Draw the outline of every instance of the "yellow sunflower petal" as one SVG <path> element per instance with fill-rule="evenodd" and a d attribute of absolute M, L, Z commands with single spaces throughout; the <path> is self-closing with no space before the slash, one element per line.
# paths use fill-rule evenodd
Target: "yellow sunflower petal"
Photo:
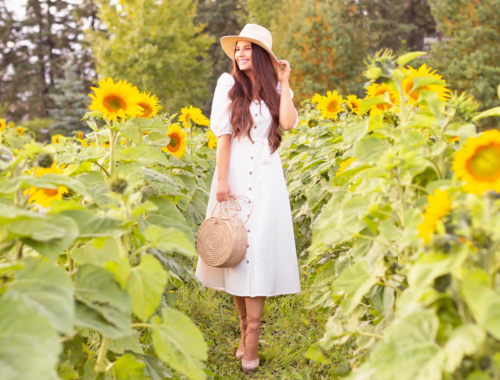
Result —
<path fill-rule="evenodd" d="M 165 134 L 171 139 L 168 145 L 162 149 L 166 152 L 171 154 L 175 157 L 179 159 L 186 153 L 187 143 L 186 138 L 189 136 L 184 132 L 179 124 L 175 123 L 169 127 L 169 132 Z"/>
<path fill-rule="evenodd" d="M 435 70 L 431 72 L 431 67 L 427 68 L 427 65 L 424 63 L 419 69 L 415 69 L 410 66 L 402 69 L 403 73 L 408 73 L 408 75 L 404 78 L 402 83 L 403 89 L 406 95 L 409 95 L 408 103 L 414 103 L 418 100 L 421 90 L 431 91 L 437 93 L 440 100 L 444 102 L 450 97 L 449 92 L 451 91 L 444 85 L 439 85 L 433 84 L 425 86 L 414 91 L 412 91 L 414 84 L 414 78 L 421 78 L 427 76 L 431 76 L 444 82 L 441 75 L 437 74 Z"/>
<path fill-rule="evenodd" d="M 464 190 L 472 193 L 481 194 L 489 190 L 500 192 L 500 132 L 497 130 L 489 130 L 484 132 L 481 136 L 467 139 L 465 146 L 456 153 L 453 160 L 452 169 L 461 180 L 465 182 Z"/>
<path fill-rule="evenodd" d="M 389 93 L 390 100 L 394 105 L 398 106 L 400 103 L 399 98 L 399 94 L 391 89 L 386 83 L 379 84 L 373 83 L 366 88 L 367 93 L 366 97 L 367 99 L 376 97 L 384 94 Z M 380 104 L 373 106 L 370 110 L 370 116 L 376 116 L 394 108 L 391 104 Z"/>
<path fill-rule="evenodd" d="M 342 106 L 343 100 L 342 96 L 338 94 L 338 91 L 334 90 L 336 91 L 331 91 L 327 92 L 327 97 L 322 97 L 321 101 L 317 105 L 317 109 L 321 111 L 323 117 L 332 119 L 336 119 L 337 114 L 342 110 Z"/>
<path fill-rule="evenodd" d="M 159 104 L 159 100 L 156 95 L 150 95 L 150 92 L 140 92 L 140 99 L 138 103 L 141 108 L 143 109 L 143 113 L 138 117 L 145 118 L 150 118 L 157 115 L 159 111 L 162 107 Z"/>
<path fill-rule="evenodd" d="M 116 83 L 109 77 L 105 80 L 103 79 L 99 84 L 99 88 L 94 87 L 90 88 L 94 91 L 95 95 L 89 94 L 89 95 L 93 100 L 88 109 L 101 112 L 103 117 L 103 118 L 117 122 L 118 118 L 123 119 L 127 118 L 129 116 L 140 116 L 143 112 L 143 108 L 139 105 L 140 95 L 139 90 L 131 84 L 121 80 Z"/>

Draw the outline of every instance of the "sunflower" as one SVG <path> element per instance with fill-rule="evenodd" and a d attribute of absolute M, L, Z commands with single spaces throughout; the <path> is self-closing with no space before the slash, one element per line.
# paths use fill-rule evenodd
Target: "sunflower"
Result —
<path fill-rule="evenodd" d="M 107 142 L 105 142 L 101 145 L 105 148 L 110 148 L 110 143 L 108 140 Z"/>
<path fill-rule="evenodd" d="M 500 193 L 500 132 L 497 130 L 488 130 L 478 137 L 471 137 L 467 139 L 464 147 L 455 154 L 452 166 L 452 169 L 461 180 L 465 182 L 464 190 L 468 192 L 480 194 L 488 190 L 493 190 Z"/>
<path fill-rule="evenodd" d="M 8 128 L 14 128 L 15 127 L 15 123 L 14 122 L 10 122 L 7 124 Z"/>
<path fill-rule="evenodd" d="M 424 64 L 417 70 L 410 66 L 407 68 L 402 68 L 403 74 L 410 73 L 406 78 L 404 78 L 402 83 L 403 89 L 406 95 L 409 95 L 409 99 L 408 103 L 414 103 L 418 100 L 421 90 L 425 90 L 435 92 L 438 94 L 439 99 L 444 102 L 451 96 L 448 94 L 450 90 L 446 88 L 446 85 L 442 85 L 432 84 L 422 87 L 412 92 L 414 84 L 414 78 L 420 78 L 428 76 L 431 76 L 444 82 L 441 75 L 437 74 L 435 69 L 432 73 L 431 68 L 427 68 L 426 64 Z"/>
<path fill-rule="evenodd" d="M 208 142 L 207 144 L 208 148 L 213 149 L 217 146 L 217 142 L 218 142 L 217 138 L 211 130 L 209 130 L 208 133 Z"/>
<path fill-rule="evenodd" d="M 425 221 L 418 226 L 419 234 L 424 240 L 425 244 L 426 243 L 430 242 L 431 236 L 434 232 L 438 222 L 441 219 L 451 210 L 451 202 L 449 198 L 449 194 L 447 191 L 443 191 L 436 189 L 433 197 L 431 194 L 427 197 L 429 205 L 425 210 L 423 214 Z"/>
<path fill-rule="evenodd" d="M 7 124 L 5 120 L 1 118 L 0 119 L 0 131 L 4 131 L 6 128 Z"/>
<path fill-rule="evenodd" d="M 309 128 L 313 128 L 317 126 L 318 126 L 318 120 L 314 118 L 312 118 L 307 121 L 307 126 L 308 124 Z"/>
<path fill-rule="evenodd" d="M 367 99 L 376 97 L 384 94 L 389 92 L 389 97 L 391 102 L 396 105 L 396 106 L 400 104 L 399 97 L 398 93 L 390 89 L 388 85 L 384 83 L 381 84 L 373 83 L 370 86 L 366 87 L 367 94 L 366 97 Z M 371 116 L 376 116 L 381 114 L 388 110 L 390 110 L 393 106 L 390 104 L 379 104 L 371 108 L 370 113 Z"/>
<path fill-rule="evenodd" d="M 89 147 L 88 143 L 84 140 L 83 139 L 79 139 L 80 144 L 85 147 Z"/>
<path fill-rule="evenodd" d="M 356 115 L 361 115 L 360 111 L 360 107 L 362 99 L 359 98 L 355 95 L 348 95 L 346 101 L 347 105 L 351 111 L 352 112 L 358 114 Z"/>
<path fill-rule="evenodd" d="M 51 189 L 43 188 L 31 187 L 23 192 L 23 195 L 29 195 L 29 203 L 36 203 L 41 205 L 41 206 L 46 208 L 50 206 L 54 200 L 62 200 L 64 195 L 68 193 L 68 189 L 64 186 L 60 186 L 56 189 Z M 38 178 L 44 175 L 49 174 L 62 174 L 62 168 L 57 168 L 55 160 L 51 166 L 47 168 L 40 167 L 30 171 Z"/>
<path fill-rule="evenodd" d="M 158 112 L 162 107 L 158 105 L 159 101 L 156 95 L 150 95 L 150 92 L 140 92 L 140 99 L 138 103 L 141 108 L 143 109 L 143 113 L 138 116 L 141 118 L 150 118 L 158 114 Z"/>
<path fill-rule="evenodd" d="M 165 134 L 170 137 L 170 141 L 168 145 L 162 149 L 177 158 L 181 158 L 186 151 L 187 141 L 186 143 L 187 134 L 184 132 L 179 124 L 175 123 L 169 127 L 169 132 Z"/>
<path fill-rule="evenodd" d="M 143 108 L 138 104 L 141 99 L 139 91 L 136 87 L 131 84 L 121 80 L 116 83 L 109 77 L 105 80 L 103 79 L 99 84 L 100 88 L 91 87 L 95 94 L 96 95 L 88 94 L 93 100 L 88 109 L 101 112 L 104 119 L 108 118 L 109 121 L 113 120 L 116 122 L 118 118 L 124 119 L 128 116 L 138 116 L 144 113 Z"/>
<path fill-rule="evenodd" d="M 343 110 L 341 106 L 344 100 L 343 100 L 342 96 L 338 94 L 338 91 L 329 91 L 326 97 L 322 97 L 321 102 L 318 103 L 317 107 L 321 112 L 323 117 L 332 119 L 336 119 L 336 115 Z"/>
<path fill-rule="evenodd" d="M 18 134 L 20 138 L 24 133 L 24 131 L 25 133 L 24 128 L 20 127 L 18 127 L 17 126 L 16 131 Z"/>
<path fill-rule="evenodd" d="M 458 141 L 460 140 L 458 136 L 453 136 L 455 137 L 452 137 L 448 139 L 447 138 L 447 142 L 453 144 L 453 143 Z"/>
<path fill-rule="evenodd" d="M 319 103 L 321 102 L 323 97 L 319 94 L 317 93 L 311 98 L 311 102 L 315 103 Z"/>
<path fill-rule="evenodd" d="M 186 107 L 181 109 L 181 114 L 177 120 L 182 121 L 184 127 L 189 126 L 189 122 L 191 121 L 198 125 L 205 126 L 209 126 L 210 122 L 202 113 L 201 109 L 194 107 L 192 105 L 188 108 Z"/>
<path fill-rule="evenodd" d="M 340 168 L 337 171 L 336 176 L 339 176 L 352 162 L 356 161 L 356 158 L 351 158 L 345 161 L 340 164 Z"/>
<path fill-rule="evenodd" d="M 78 131 L 77 134 L 77 138 L 79 139 L 83 139 L 84 137 L 84 133 L 82 131 Z"/>
<path fill-rule="evenodd" d="M 58 144 L 60 142 L 60 138 L 63 137 L 64 139 L 64 136 L 60 134 L 56 134 L 58 135 L 55 135 L 51 137 L 52 143 L 53 144 Z"/>

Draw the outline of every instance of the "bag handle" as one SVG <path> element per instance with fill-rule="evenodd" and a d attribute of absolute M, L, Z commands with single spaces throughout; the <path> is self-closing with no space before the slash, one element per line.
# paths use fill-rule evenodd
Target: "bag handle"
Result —
<path fill-rule="evenodd" d="M 252 213 L 253 209 L 253 205 L 251 201 L 248 197 L 240 195 L 235 195 L 229 194 L 228 197 L 228 201 L 232 203 L 232 205 L 235 205 L 235 208 L 224 208 L 225 212 L 225 214 L 229 216 L 228 212 L 226 211 L 230 210 L 234 210 L 236 211 L 234 215 L 232 216 L 237 216 L 237 211 L 241 211 L 242 210 L 240 205 L 234 200 L 237 198 L 241 198 L 250 205 L 250 210 L 247 218 L 244 223 L 244 225 L 247 223 Z M 211 217 L 212 217 L 214 212 L 217 207 L 217 205 L 220 205 L 220 210 L 219 214 L 223 214 L 222 202 L 218 202 L 215 206 L 210 216 Z"/>

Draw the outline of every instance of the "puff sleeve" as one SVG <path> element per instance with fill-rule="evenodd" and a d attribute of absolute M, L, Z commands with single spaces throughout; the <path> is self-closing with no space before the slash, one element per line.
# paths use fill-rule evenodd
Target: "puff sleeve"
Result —
<path fill-rule="evenodd" d="M 219 78 L 215 89 L 211 112 L 210 123 L 210 127 L 212 131 L 218 138 L 222 135 L 227 134 L 233 134 L 229 113 L 229 108 L 231 101 L 228 96 L 229 92 L 234 85 L 235 81 L 231 75 L 227 73 L 223 73 Z"/>
<path fill-rule="evenodd" d="M 296 109 L 295 108 L 296 116 L 296 120 L 293 126 L 293 128 L 297 127 L 297 126 L 299 123 L 299 117 Z M 277 88 L 276 87 L 278 94 L 282 95 L 281 94 L 281 82 L 278 81 Z M 289 88 L 291 97 L 293 100 L 294 95 L 293 91 Z M 280 127 L 281 129 L 281 126 Z"/>

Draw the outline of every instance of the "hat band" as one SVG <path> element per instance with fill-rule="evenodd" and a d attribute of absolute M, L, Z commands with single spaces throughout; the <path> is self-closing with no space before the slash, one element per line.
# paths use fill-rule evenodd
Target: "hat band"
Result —
<path fill-rule="evenodd" d="M 257 40 L 262 43 L 266 45 L 269 49 L 271 49 L 270 45 L 268 43 L 257 36 L 247 35 L 240 34 L 239 37 L 247 38 L 251 38 L 252 39 Z"/>

